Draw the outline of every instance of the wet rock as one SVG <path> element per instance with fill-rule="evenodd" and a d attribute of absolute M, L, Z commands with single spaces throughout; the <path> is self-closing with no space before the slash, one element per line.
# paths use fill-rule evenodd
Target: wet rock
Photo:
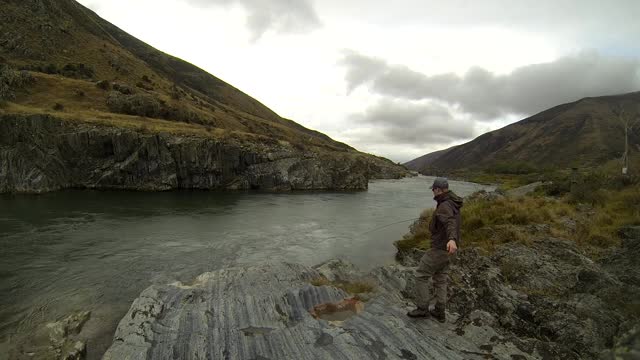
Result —
<path fill-rule="evenodd" d="M 443 324 L 426 319 L 417 321 L 406 316 L 407 306 L 398 288 L 403 282 L 397 275 L 404 276 L 405 269 L 398 267 L 376 269 L 369 277 L 381 280 L 375 295 L 366 304 L 356 300 L 342 290 L 329 286 L 313 286 L 309 282 L 321 275 L 317 270 L 295 264 L 266 264 L 247 268 L 233 268 L 200 275 L 192 284 L 175 283 L 170 285 L 150 287 L 142 292 L 118 326 L 113 343 L 102 359 L 226 358 L 235 359 L 411 359 L 443 358 L 452 359 L 483 359 L 489 352 L 497 358 L 509 359 L 512 353 L 527 359 L 536 358 L 512 347 L 503 352 L 499 346 L 490 351 L 482 348 L 463 336 L 455 336 L 453 323 Z M 331 319 L 331 314 L 340 315 L 339 319 Z"/>
<path fill-rule="evenodd" d="M 354 265 L 343 260 L 337 259 L 331 259 L 315 266 L 314 267 L 320 274 L 328 280 L 332 282 L 341 282 L 352 281 L 357 278 L 360 278 L 362 275 L 356 268 Z"/>
<path fill-rule="evenodd" d="M 61 320 L 47 324 L 42 328 L 34 332 L 28 339 L 24 339 L 16 349 L 12 349 L 8 355 L 12 359 L 27 359 L 81 360 L 85 359 L 86 353 L 86 342 L 79 336 L 84 325 L 89 319 L 92 314 L 88 311 L 83 311 L 72 314 Z"/>

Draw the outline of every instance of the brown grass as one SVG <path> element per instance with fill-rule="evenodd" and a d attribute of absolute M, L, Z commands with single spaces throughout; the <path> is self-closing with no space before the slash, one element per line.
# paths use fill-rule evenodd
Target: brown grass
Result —
<path fill-rule="evenodd" d="M 619 189 L 601 190 L 603 198 L 602 204 L 595 206 L 586 206 L 572 203 L 569 194 L 559 198 L 532 196 L 513 198 L 504 198 L 496 200 L 478 199 L 466 201 L 462 211 L 463 220 L 461 229 L 463 246 L 476 246 L 491 252 L 500 244 L 511 242 L 529 243 L 535 235 L 527 228 L 529 225 L 542 224 L 548 225 L 553 236 L 574 240 L 577 245 L 586 250 L 592 257 L 596 257 L 606 248 L 619 245 L 618 229 L 626 225 L 640 225 L 640 186 L 631 184 Z M 395 242 L 396 247 L 401 250 L 411 248 L 426 249 L 430 246 L 429 221 L 433 210 L 425 210 L 421 215 L 422 222 L 413 235 Z M 577 225 L 575 231 L 567 227 L 567 221 L 575 221 Z"/>
<path fill-rule="evenodd" d="M 258 117 L 220 103 L 211 104 L 194 96 L 179 101 L 162 92 L 147 91 L 150 95 L 172 107 L 195 113 L 202 123 L 198 124 L 158 119 L 143 118 L 110 112 L 107 106 L 107 96 L 109 92 L 98 88 L 95 82 L 68 78 L 63 76 L 32 72 L 35 81 L 33 85 L 18 92 L 15 101 L 3 104 L 2 108 L 6 113 L 37 114 L 54 113 L 50 111 L 57 104 L 61 104 L 64 110 L 54 112 L 56 116 L 69 120 L 101 123 L 106 125 L 128 128 L 140 128 L 142 120 L 146 123 L 145 129 L 150 132 L 166 132 L 180 134 L 189 134 L 207 137 L 228 137 L 246 139 L 263 143 L 286 144 L 299 149 L 313 149 L 317 151 L 356 153 L 330 141 L 314 137 L 285 125 L 286 121 L 280 123 Z M 84 96 L 77 96 L 82 92 Z"/>

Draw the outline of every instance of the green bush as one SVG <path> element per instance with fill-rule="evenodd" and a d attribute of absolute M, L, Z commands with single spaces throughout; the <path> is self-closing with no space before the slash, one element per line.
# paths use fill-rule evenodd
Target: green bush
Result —
<path fill-rule="evenodd" d="M 109 81 L 105 80 L 101 80 L 96 83 L 96 85 L 97 87 L 103 90 L 110 90 L 111 88 L 111 84 Z"/>
<path fill-rule="evenodd" d="M 107 97 L 107 105 L 110 111 L 124 114 L 151 117 L 158 117 L 161 113 L 161 106 L 159 101 L 152 96 L 144 94 L 125 95 L 113 90 Z"/>
<path fill-rule="evenodd" d="M 95 75 L 95 70 L 91 66 L 81 63 L 68 63 L 60 70 L 60 74 L 66 77 L 81 79 L 93 79 Z"/>
<path fill-rule="evenodd" d="M 11 100 L 15 98 L 15 90 L 16 90 L 32 83 L 35 79 L 26 71 L 18 71 L 6 64 L 0 64 L 0 100 Z"/>
<path fill-rule="evenodd" d="M 134 89 L 128 85 L 125 84 L 115 83 L 112 86 L 113 90 L 125 95 L 131 95 L 135 93 Z"/>
<path fill-rule="evenodd" d="M 136 83 L 136 87 L 149 91 L 153 90 L 153 86 L 150 85 L 146 83 L 140 81 Z"/>

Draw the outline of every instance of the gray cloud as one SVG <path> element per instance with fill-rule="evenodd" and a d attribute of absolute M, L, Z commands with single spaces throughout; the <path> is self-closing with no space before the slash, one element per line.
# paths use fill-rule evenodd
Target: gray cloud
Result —
<path fill-rule="evenodd" d="M 240 5 L 248 12 L 247 25 L 252 34 L 252 40 L 256 41 L 265 33 L 271 29 L 279 33 L 302 33 L 310 31 L 321 26 L 321 22 L 315 10 L 312 0 L 187 0 L 188 2 L 200 6 L 221 6 Z"/>
<path fill-rule="evenodd" d="M 378 143 L 395 144 L 425 145 L 436 143 L 446 144 L 458 140 L 468 139 L 474 136 L 474 127 L 471 121 L 453 117 L 449 110 L 443 106 L 431 103 L 416 103 L 405 101 L 393 101 L 383 98 L 381 101 L 365 110 L 363 113 L 352 115 L 351 119 L 366 128 L 370 129 L 375 135 L 373 140 Z M 362 134 L 362 136 L 372 137 L 372 134 Z"/>
<path fill-rule="evenodd" d="M 348 70 L 345 77 L 349 92 L 360 86 L 366 86 L 373 92 L 389 97 L 412 100 L 433 99 L 459 106 L 462 111 L 472 114 L 482 119 L 492 119 L 505 114 L 514 113 L 530 115 L 562 103 L 576 100 L 583 97 L 622 93 L 640 90 L 640 60 L 627 58 L 605 57 L 593 52 L 587 52 L 561 58 L 553 62 L 523 66 L 506 75 L 497 75 L 478 67 L 472 68 L 462 76 L 452 73 L 426 75 L 412 70 L 405 66 L 389 64 L 382 59 L 369 57 L 352 51 L 346 51 L 341 62 Z"/>
<path fill-rule="evenodd" d="M 368 22 L 386 27 L 400 24 L 404 26 L 425 25 L 437 27 L 473 28 L 487 26 L 505 28 L 529 33 L 546 34 L 555 41 L 565 39 L 567 45 L 597 44 L 601 46 L 612 46 L 627 50 L 631 48 L 639 51 L 640 23 L 637 18 L 640 13 L 640 2 L 636 0 L 615 0 L 607 2 L 600 0 L 546 0 L 528 1 L 494 0 L 471 1 L 467 0 L 403 0 L 396 6 L 384 6 L 390 3 L 386 0 L 323 0 L 323 4 L 329 3 L 337 14 L 348 13 L 365 15 Z M 361 12 L 364 7 L 367 11 Z"/>

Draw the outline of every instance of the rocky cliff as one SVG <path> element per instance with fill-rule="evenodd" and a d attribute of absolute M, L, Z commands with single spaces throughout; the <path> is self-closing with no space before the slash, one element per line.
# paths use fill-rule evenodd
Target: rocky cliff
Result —
<path fill-rule="evenodd" d="M 141 130 L 62 120 L 49 115 L 1 115 L 0 120 L 0 192 L 44 192 L 67 188 L 82 188 L 148 190 L 193 189 L 253 189 L 283 191 L 304 189 L 341 190 L 366 190 L 369 178 L 404 177 L 404 170 L 391 162 L 356 152 L 323 152 L 303 151 L 276 141 L 265 143 L 218 140 L 212 137 L 179 135 L 167 133 L 151 133 Z"/>

